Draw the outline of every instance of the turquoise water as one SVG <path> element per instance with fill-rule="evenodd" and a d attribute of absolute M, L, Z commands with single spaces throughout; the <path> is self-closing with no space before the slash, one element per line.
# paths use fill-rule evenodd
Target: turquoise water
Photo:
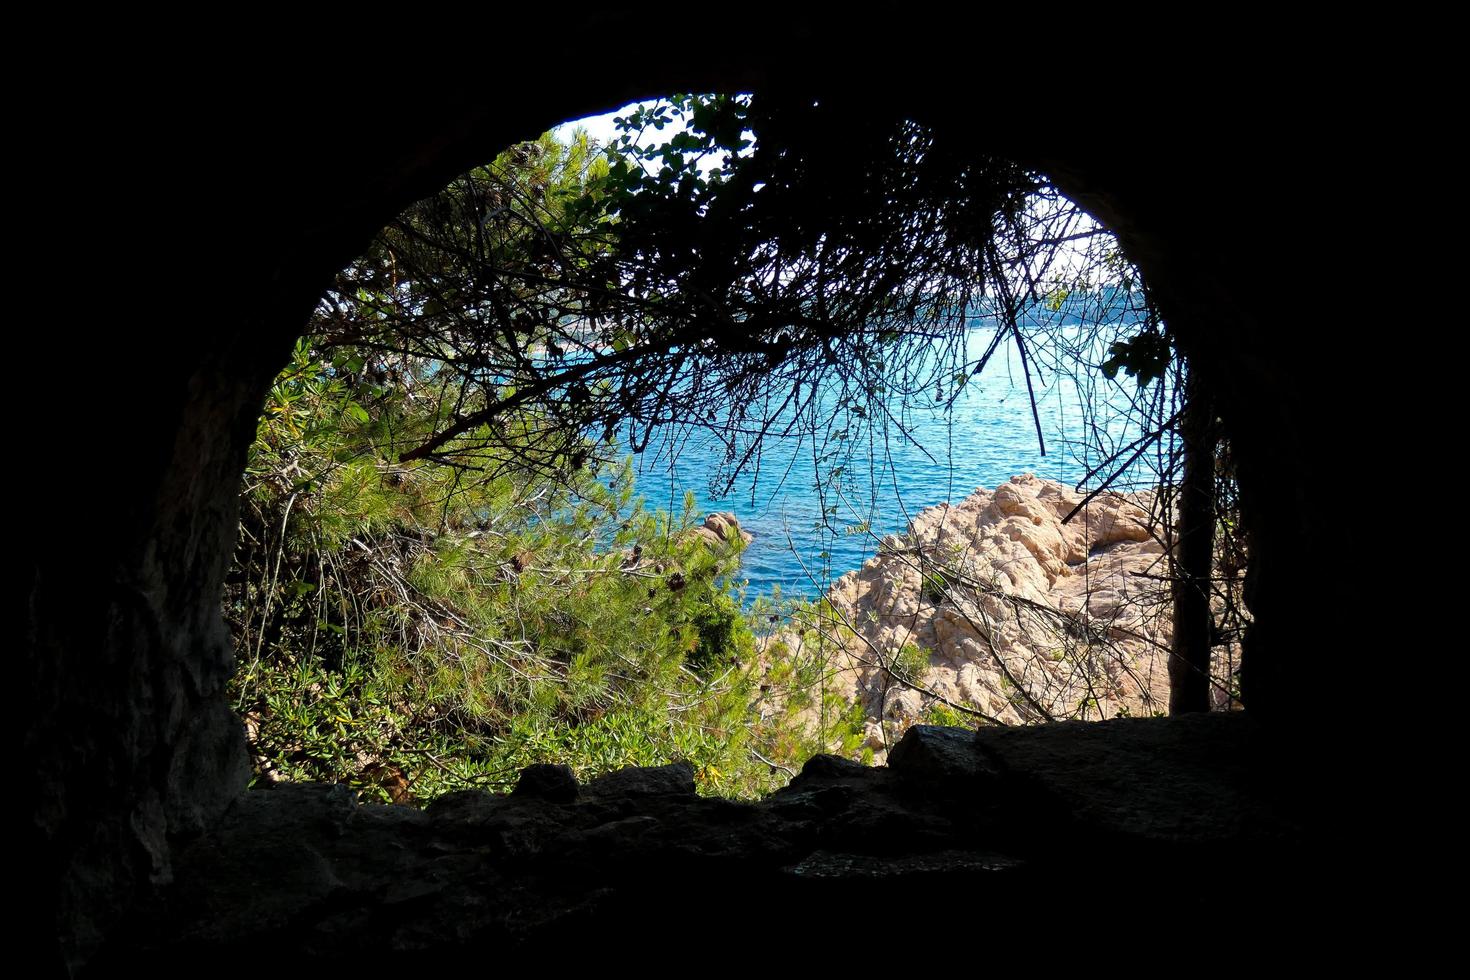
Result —
<path fill-rule="evenodd" d="M 747 601 L 778 589 L 786 597 L 814 597 L 823 594 L 832 580 L 873 556 L 883 535 L 905 529 L 911 517 L 926 506 L 962 499 L 978 487 L 991 488 L 1022 472 L 1074 484 L 1103 459 L 1098 446 L 1121 446 L 1137 436 L 1137 429 L 1116 414 L 1136 388 L 1122 374 L 1115 385 L 1094 369 L 1076 381 L 1046 364 L 1032 370 L 1046 455 L 1041 452 L 1016 345 L 1004 343 L 981 374 L 966 385 L 948 413 L 934 409 L 932 396 L 906 406 L 890 406 L 909 432 L 854 431 L 845 441 L 822 429 L 817 436 L 794 434 L 762 441 L 760 467 L 741 474 L 727 493 L 723 485 L 722 450 L 709 433 L 661 433 L 635 461 L 639 490 L 651 506 L 681 511 L 686 490 L 693 493 L 700 512 L 732 511 L 755 537 L 744 553 L 741 574 L 748 580 Z M 995 336 L 994 327 L 978 326 L 965 331 L 965 358 L 976 361 Z M 1087 426 L 1088 402 L 1115 417 Z M 1142 472 L 1132 482 L 1151 483 Z M 830 474 L 837 465 L 844 468 L 834 480 Z"/>

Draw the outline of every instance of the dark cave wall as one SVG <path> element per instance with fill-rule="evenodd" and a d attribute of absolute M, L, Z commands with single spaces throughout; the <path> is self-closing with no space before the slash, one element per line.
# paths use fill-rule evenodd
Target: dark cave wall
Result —
<path fill-rule="evenodd" d="M 830 24 L 712 33 L 710 24 L 689 22 L 673 31 L 700 44 L 673 48 L 666 36 L 588 78 L 570 75 L 510 94 L 440 73 L 374 98 L 370 112 L 394 125 L 360 138 L 350 100 L 323 88 L 233 91 L 225 72 L 212 82 L 220 93 L 202 117 L 172 99 L 144 100 L 106 122 L 159 151 L 136 161 L 126 207 L 139 240 L 159 246 L 144 309 L 97 341 L 96 357 L 74 371 L 83 402 L 60 408 L 35 451 L 55 453 L 84 433 L 111 432 L 84 456 L 86 472 L 106 474 L 105 497 L 87 480 L 66 482 L 41 500 L 41 514 L 21 530 L 29 553 L 23 720 L 28 777 L 34 787 L 29 857 L 40 900 L 32 911 L 44 924 L 60 909 L 59 957 L 84 954 L 120 918 L 138 889 L 169 879 L 169 837 L 194 833 L 217 817 L 248 779 L 242 731 L 220 694 L 234 664 L 216 605 L 233 545 L 238 481 L 261 401 L 322 286 L 393 213 L 467 167 L 554 123 L 659 92 L 774 87 L 910 105 L 968 128 L 980 146 L 1034 163 L 1115 228 L 1158 292 L 1168 318 L 1216 389 L 1241 456 L 1241 481 L 1252 533 L 1251 603 L 1261 621 L 1249 645 L 1249 708 L 1275 719 L 1338 704 L 1349 672 L 1322 671 L 1312 624 L 1332 595 L 1312 574 L 1332 548 L 1317 497 L 1330 464 L 1335 367 L 1318 331 L 1282 305 L 1295 300 L 1300 261 L 1272 234 L 1280 219 L 1279 180 L 1320 149 L 1302 137 L 1259 160 L 1261 141 L 1285 112 L 1206 64 L 1188 67 L 1168 90 L 1133 100 L 1128 117 L 1152 139 L 1119 139 L 1085 130 L 1036 127 L 1013 113 L 987 114 L 976 93 L 977 67 L 919 24 L 933 57 L 925 76 L 873 61 L 871 51 L 895 41 L 893 24 L 859 28 L 850 45 L 832 44 Z M 567 63 L 597 59 L 616 14 L 566 29 Z M 1197 111 L 1181 121 L 1169 107 L 1181 83 L 1198 87 Z M 1038 102 L 1053 94 L 1042 79 L 1031 90 Z M 982 68 L 999 78 L 1013 66 L 998 62 Z M 513 77 L 513 57 L 496 74 Z"/>
<path fill-rule="evenodd" d="M 1312 306 L 1302 257 L 1281 249 L 1278 175 L 1241 159 L 1255 153 L 1253 144 L 1226 145 L 1225 137 L 1204 137 L 1192 169 L 1169 156 L 1146 161 L 1093 160 L 1092 165 L 1054 157 L 1046 168 L 1067 193 L 1112 228 L 1146 276 L 1165 320 L 1178 337 L 1190 365 L 1213 393 L 1235 456 L 1249 556 L 1245 597 L 1255 619 L 1244 641 L 1241 693 L 1249 710 L 1274 720 L 1281 731 L 1352 704 L 1354 681 L 1320 659 L 1324 623 L 1333 617 L 1336 600 L 1331 558 L 1344 547 L 1333 473 L 1344 458 L 1340 378 L 1348 377 L 1343 350 L 1316 328 L 1313 318 L 1331 315 Z M 1232 216 L 1223 223 L 1209 212 L 1219 210 Z"/>

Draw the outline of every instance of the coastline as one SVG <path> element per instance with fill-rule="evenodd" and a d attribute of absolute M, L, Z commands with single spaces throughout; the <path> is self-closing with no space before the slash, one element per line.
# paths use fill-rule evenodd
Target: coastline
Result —
<path fill-rule="evenodd" d="M 864 757 L 880 763 L 909 727 L 926 722 L 1008 725 L 1163 714 L 1168 706 L 1168 653 L 1173 630 L 1164 545 L 1155 533 L 1154 493 L 1105 492 L 1092 500 L 1064 525 L 1063 519 L 1083 502 L 1083 495 L 1059 483 L 1023 473 L 990 490 L 980 487 L 957 503 L 932 506 L 915 515 L 906 533 L 885 536 L 878 553 L 836 580 L 809 620 L 791 624 L 764 643 L 765 657 L 817 657 L 823 662 L 827 688 L 847 703 L 861 703 L 864 716 Z M 812 708 L 809 724 L 822 723 Z"/>

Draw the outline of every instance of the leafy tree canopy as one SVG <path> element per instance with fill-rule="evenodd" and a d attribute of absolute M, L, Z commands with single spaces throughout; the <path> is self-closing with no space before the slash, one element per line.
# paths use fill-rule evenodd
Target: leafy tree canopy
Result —
<path fill-rule="evenodd" d="M 629 113 L 616 143 L 600 155 L 582 138 L 564 148 L 548 138 L 518 147 L 409 210 L 379 237 L 367 258 L 345 271 L 328 299 L 331 341 L 438 364 L 446 409 L 435 431 L 401 450 L 404 460 L 431 459 L 482 469 L 487 448 L 504 443 L 511 418 L 534 418 L 535 433 L 517 445 L 525 461 L 554 467 L 585 458 L 584 432 L 641 448 L 659 425 L 702 426 L 722 437 L 730 477 L 759 453 L 760 437 L 824 406 L 865 416 L 885 413 L 892 397 L 939 387 L 953 392 L 984 365 L 940 356 L 939 339 L 957 340 L 969 317 L 995 315 L 1026 353 L 1017 315 L 1050 293 L 1054 261 L 1064 247 L 1096 230 L 1037 176 L 1009 161 L 978 154 L 964 141 L 898 115 L 863 114 L 806 99 L 685 95 Z"/>
<path fill-rule="evenodd" d="M 1140 303 L 1143 326 L 1109 344 L 1104 371 L 1128 370 L 1159 424 L 1127 449 L 1137 459 L 1179 416 L 1164 417 L 1173 345 L 1107 238 L 1039 176 L 902 116 L 860 115 L 813 100 L 680 95 L 627 114 L 614 147 L 542 139 L 517 146 L 404 212 L 338 278 L 273 392 L 252 457 L 241 541 L 226 608 L 246 665 L 235 688 L 262 775 L 342 779 L 389 798 L 480 784 L 502 785 L 528 762 L 569 759 L 585 772 L 689 757 L 707 790 L 754 793 L 813 750 L 852 747 L 863 722 L 848 706 L 812 702 L 820 660 L 758 655 L 731 579 L 739 549 L 709 551 L 682 534 L 694 517 L 647 514 L 636 500 L 617 436 L 638 450 L 655 426 L 702 426 L 723 440 L 728 478 L 759 454 L 762 438 L 781 427 L 900 423 L 891 407 L 918 392 L 958 392 L 1003 342 L 1019 347 L 1027 385 L 1047 362 L 1022 314 L 1037 304 L 1060 310 L 1074 289 Z M 961 335 L 976 314 L 1001 326 L 978 361 L 965 361 Z M 1052 371 L 1098 347 L 1088 340 L 1050 349 Z M 1079 271 L 1060 260 L 1080 243 L 1101 247 Z"/>
<path fill-rule="evenodd" d="M 226 590 L 225 613 L 242 660 L 233 697 L 247 723 L 258 778 L 343 781 L 377 798 L 406 802 L 469 786 L 504 788 L 531 762 L 570 763 L 585 777 L 615 768 L 687 759 L 708 792 L 748 795 L 761 792 L 813 750 L 851 738 L 851 718 L 814 730 L 796 716 L 811 706 L 819 662 L 795 657 L 777 682 L 764 673 L 734 579 L 740 540 L 713 546 L 688 533 L 697 521 L 690 501 L 679 515 L 647 511 L 637 498 L 628 464 L 550 474 L 506 464 L 497 475 L 466 482 L 461 470 L 427 461 L 401 463 L 392 449 L 405 435 L 431 431 L 440 407 L 409 383 L 372 380 L 360 356 L 344 348 L 327 357 L 306 338 L 272 390 L 247 470 L 240 544 Z M 781 702 L 760 707 L 759 684 Z"/>

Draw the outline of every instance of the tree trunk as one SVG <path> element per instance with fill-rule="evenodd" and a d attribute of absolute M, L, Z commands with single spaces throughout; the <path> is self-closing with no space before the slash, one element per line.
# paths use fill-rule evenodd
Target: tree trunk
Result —
<path fill-rule="evenodd" d="M 1180 430 L 1184 449 L 1183 474 L 1179 490 L 1172 589 L 1173 609 L 1173 636 L 1170 663 L 1170 715 L 1209 710 L 1212 619 L 1210 604 L 1210 576 L 1212 568 L 1215 521 L 1215 460 L 1218 437 L 1212 399 L 1191 370 L 1187 382 Z"/>

